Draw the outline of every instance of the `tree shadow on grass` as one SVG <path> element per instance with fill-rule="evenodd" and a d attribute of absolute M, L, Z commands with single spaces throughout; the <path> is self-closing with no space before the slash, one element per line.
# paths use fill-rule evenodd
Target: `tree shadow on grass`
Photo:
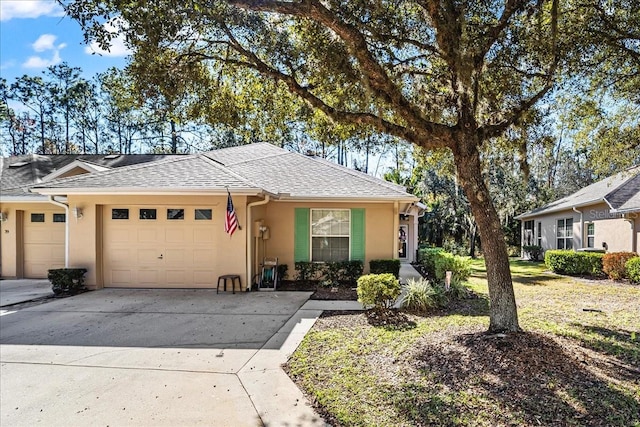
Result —
<path fill-rule="evenodd" d="M 598 326 L 586 325 L 574 322 L 569 325 L 580 332 L 576 334 L 568 333 L 562 333 L 580 341 L 582 346 L 610 355 L 614 356 L 637 367 L 636 376 L 640 377 L 640 332 L 634 332 L 623 330 L 615 330 Z"/>
<path fill-rule="evenodd" d="M 502 338 L 491 337 L 477 333 L 427 341 L 415 352 L 411 361 L 413 371 L 393 394 L 392 399 L 401 416 L 415 426 L 480 424 L 495 425 L 587 425 L 629 426 L 639 422 L 640 403 L 633 397 L 630 384 L 624 392 L 594 374 L 584 360 L 579 360 L 572 348 L 566 348 L 552 338 L 533 333 L 512 334 Z"/>

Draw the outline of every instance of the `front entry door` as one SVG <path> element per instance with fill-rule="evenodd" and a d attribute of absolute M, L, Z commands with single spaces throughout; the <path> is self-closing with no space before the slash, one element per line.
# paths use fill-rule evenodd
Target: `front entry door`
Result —
<path fill-rule="evenodd" d="M 408 251 L 408 225 L 399 225 L 399 233 L 398 237 L 399 241 L 398 247 L 399 249 L 399 253 L 398 255 L 400 259 L 407 259 Z"/>

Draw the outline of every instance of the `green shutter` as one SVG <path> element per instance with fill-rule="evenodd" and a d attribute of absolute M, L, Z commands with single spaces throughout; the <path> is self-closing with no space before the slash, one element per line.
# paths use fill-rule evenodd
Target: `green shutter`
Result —
<path fill-rule="evenodd" d="M 361 208 L 353 208 L 351 211 L 351 260 L 360 260 L 364 262 L 365 258 L 365 209 Z"/>
<path fill-rule="evenodd" d="M 294 229 L 294 262 L 306 262 L 310 261 L 310 212 L 309 208 L 295 208 Z"/>

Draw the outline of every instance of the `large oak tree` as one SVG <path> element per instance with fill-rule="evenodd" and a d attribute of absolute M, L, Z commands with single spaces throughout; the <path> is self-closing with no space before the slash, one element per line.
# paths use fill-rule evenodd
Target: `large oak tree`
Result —
<path fill-rule="evenodd" d="M 328 117 L 334 124 L 361 127 L 399 137 L 425 149 L 448 149 L 453 153 L 459 182 L 468 198 L 482 241 L 487 268 L 490 302 L 490 331 L 519 331 L 517 312 L 503 231 L 483 176 L 482 152 L 490 142 L 520 121 L 525 113 L 555 87 L 560 71 L 566 71 L 586 52 L 579 39 L 573 39 L 583 28 L 581 5 L 557 0 L 456 1 L 452 0 L 300 0 L 296 1 L 254 0 L 191 0 L 180 2 L 165 0 L 75 0 L 62 1 L 68 14 L 80 22 L 88 39 L 96 39 L 106 47 L 113 34 L 104 31 L 106 21 L 119 28 L 135 53 L 130 66 L 143 93 L 145 85 L 159 86 L 166 97 L 176 88 L 190 88 L 190 94 L 173 94 L 190 98 L 197 113 L 225 117 L 237 93 L 234 88 L 248 76 L 261 78 L 266 87 L 274 88 L 264 95 L 268 98 L 284 91 Z M 190 84 L 175 84 L 182 79 Z"/>

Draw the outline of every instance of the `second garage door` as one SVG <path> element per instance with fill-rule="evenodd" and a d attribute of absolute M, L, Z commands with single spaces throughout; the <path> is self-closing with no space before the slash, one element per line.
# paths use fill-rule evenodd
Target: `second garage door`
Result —
<path fill-rule="evenodd" d="M 65 215 L 64 211 L 53 211 L 41 209 L 30 211 L 25 211 L 24 216 L 24 277 L 29 278 L 47 278 L 48 269 L 63 268 L 65 263 Z"/>
<path fill-rule="evenodd" d="M 215 287 L 216 253 L 217 248 L 214 242 L 214 226 L 220 221 L 214 221 L 212 207 L 194 207 L 104 206 L 103 215 L 104 231 L 103 240 L 104 244 L 103 263 L 105 287 L 181 288 L 198 288 Z"/>

